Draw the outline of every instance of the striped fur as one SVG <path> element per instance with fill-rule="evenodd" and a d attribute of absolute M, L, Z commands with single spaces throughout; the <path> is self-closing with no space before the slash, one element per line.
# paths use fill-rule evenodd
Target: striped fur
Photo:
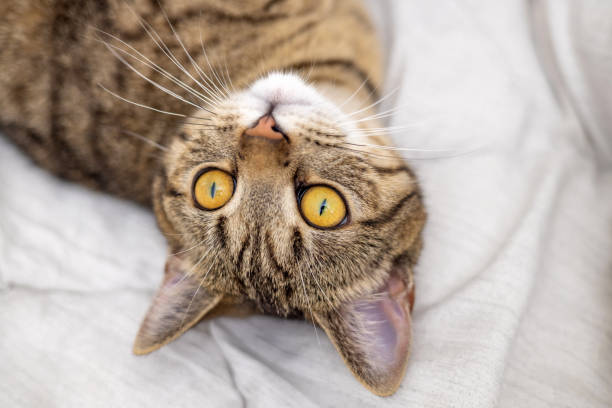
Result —
<path fill-rule="evenodd" d="M 190 114 L 193 108 L 167 95 L 130 71 L 99 42 L 99 38 L 121 45 L 96 30 L 100 30 L 117 36 L 184 81 L 190 82 L 161 52 L 142 28 L 132 11 L 151 24 L 164 42 L 190 72 L 196 75 L 165 19 L 159 5 L 163 8 L 191 56 L 210 75 L 210 71 L 202 51 L 203 43 L 213 68 L 219 71 L 228 69 L 235 88 L 245 86 L 269 70 L 288 70 L 309 74 L 312 81 L 328 80 L 355 88 L 367 77 L 366 89 L 374 91 L 379 87 L 380 70 L 374 51 L 377 47 L 372 36 L 347 36 L 344 31 L 371 32 L 372 28 L 360 9 L 351 1 L 243 1 L 227 2 L 200 0 L 147 1 L 101 0 L 41 0 L 8 1 L 0 6 L 0 129 L 41 165 L 59 176 L 150 205 L 152 179 L 157 164 L 155 148 L 125 133 L 134 132 L 165 146 L 174 135 L 181 121 L 121 102 L 98 86 L 102 85 L 126 98 L 167 111 Z M 145 68 L 144 73 L 150 78 L 186 97 L 186 92 L 171 84 L 157 73 Z"/>

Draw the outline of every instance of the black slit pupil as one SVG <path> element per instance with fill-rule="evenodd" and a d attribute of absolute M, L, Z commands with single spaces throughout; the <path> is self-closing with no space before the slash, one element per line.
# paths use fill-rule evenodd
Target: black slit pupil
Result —
<path fill-rule="evenodd" d="M 326 204 L 327 200 L 325 199 L 324 199 L 320 206 L 319 212 L 319 216 L 321 216 L 326 208 Z"/>
<path fill-rule="evenodd" d="M 216 182 L 213 182 L 210 189 L 210 194 L 211 198 L 213 198 L 215 197 L 216 189 Z"/>

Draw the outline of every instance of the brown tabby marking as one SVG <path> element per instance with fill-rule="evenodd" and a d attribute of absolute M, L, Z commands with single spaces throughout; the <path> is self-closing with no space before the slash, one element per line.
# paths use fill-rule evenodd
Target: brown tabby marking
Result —
<path fill-rule="evenodd" d="M 150 204 L 152 177 L 158 164 L 155 148 L 140 140 L 127 136 L 126 131 L 140 134 L 162 145 L 166 145 L 180 123 L 155 112 L 122 103 L 99 87 L 99 83 L 129 99 L 167 111 L 188 114 L 194 109 L 167 95 L 127 69 L 97 39 L 111 40 L 98 33 L 97 29 L 113 34 L 129 44 L 184 81 L 190 80 L 168 60 L 140 26 L 130 8 L 153 26 L 164 42 L 191 74 L 196 75 L 165 20 L 157 1 L 89 0 L 30 0 L 2 2 L 0 6 L 0 112 L 0 128 L 42 166 L 63 177 L 146 204 Z M 238 88 L 250 83 L 265 71 L 282 70 L 309 73 L 311 80 L 330 80 L 356 87 L 367 77 L 366 89 L 376 90 L 380 70 L 374 54 L 376 42 L 366 36 L 354 39 L 342 34 L 340 26 L 358 32 L 372 32 L 353 2 L 324 0 L 315 2 L 289 1 L 272 2 L 256 1 L 221 2 L 210 0 L 177 0 L 170 2 L 160 2 L 188 51 L 201 68 L 211 73 L 203 54 L 200 34 L 213 68 L 219 71 L 227 69 L 234 85 Z M 149 78 L 167 87 L 173 85 L 153 70 L 142 69 Z M 175 91 L 188 99 L 186 92 L 173 86 Z M 354 61 L 358 55 L 363 55 L 362 61 Z M 336 41 L 344 37 L 343 47 Z"/>

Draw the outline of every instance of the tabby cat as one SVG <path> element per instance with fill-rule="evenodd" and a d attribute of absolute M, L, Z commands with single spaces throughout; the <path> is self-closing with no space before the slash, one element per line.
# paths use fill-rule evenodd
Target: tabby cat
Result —
<path fill-rule="evenodd" d="M 169 248 L 164 277 L 135 339 L 134 353 L 147 354 L 176 338 L 210 312 L 240 307 L 287 317 L 303 317 L 321 325 L 356 378 L 378 396 L 395 393 L 405 372 L 410 347 L 413 268 L 420 252 L 425 213 L 415 176 L 390 145 L 375 110 L 380 99 L 381 71 L 379 45 L 367 14 L 356 0 L 172 0 L 5 0 L 0 3 L 0 130 L 41 166 L 63 178 L 152 206 Z"/>

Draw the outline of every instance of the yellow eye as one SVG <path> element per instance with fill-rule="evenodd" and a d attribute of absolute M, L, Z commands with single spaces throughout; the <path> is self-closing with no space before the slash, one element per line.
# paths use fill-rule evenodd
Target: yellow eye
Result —
<path fill-rule="evenodd" d="M 215 169 L 211 169 L 200 174 L 195 181 L 193 188 L 193 197 L 197 206 L 203 209 L 210 210 L 218 209 L 227 203 L 232 196 L 234 191 L 234 180 L 231 175 L 221 170 Z"/>
<path fill-rule="evenodd" d="M 312 186 L 306 190 L 302 196 L 299 204 L 303 216 L 308 222 L 314 226 L 324 228 L 331 228 L 340 225 L 346 218 L 347 210 L 343 198 L 332 188 L 325 186 Z"/>

